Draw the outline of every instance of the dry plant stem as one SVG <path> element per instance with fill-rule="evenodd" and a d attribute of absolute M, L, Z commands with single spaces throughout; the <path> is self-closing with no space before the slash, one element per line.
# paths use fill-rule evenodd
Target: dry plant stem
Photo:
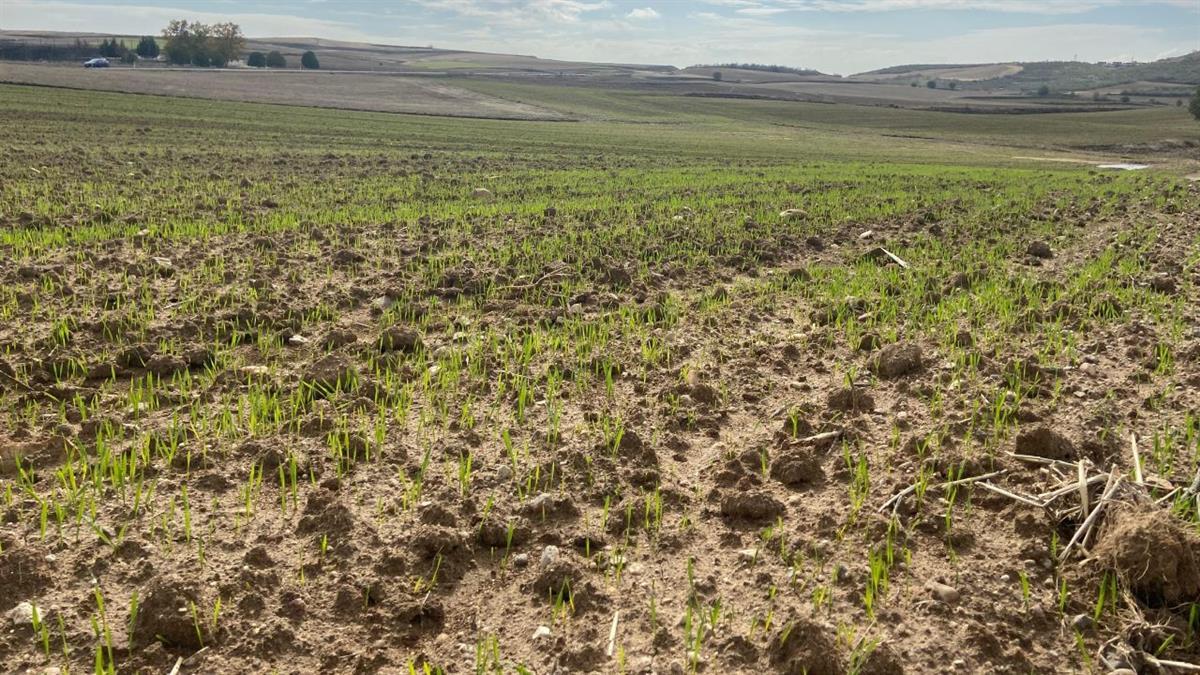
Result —
<path fill-rule="evenodd" d="M 1075 545 L 1080 542 L 1093 526 L 1104 507 L 1122 481 L 1121 477 L 1117 477 L 1114 481 L 1109 484 L 1105 491 L 1097 502 L 1096 506 L 1077 530 L 1059 556 L 1059 561 L 1065 561 Z"/>
<path fill-rule="evenodd" d="M 839 437 L 843 432 L 843 430 L 834 430 L 836 431 L 823 432 L 796 440 L 798 443 L 803 444 L 814 443 Z"/>
<path fill-rule="evenodd" d="M 1194 479 L 1192 483 L 1187 489 L 1189 496 L 1194 496 L 1200 493 L 1200 467 L 1198 467 Z"/>
<path fill-rule="evenodd" d="M 1149 654 L 1143 653 L 1142 655 L 1149 663 L 1162 669 L 1172 668 L 1189 672 L 1200 672 L 1200 665 L 1177 661 L 1159 659 Z"/>
<path fill-rule="evenodd" d="M 1134 477 L 1136 483 L 1140 485 L 1144 483 L 1141 465 L 1140 455 L 1137 443 L 1136 434 L 1131 433 L 1130 438 L 1131 449 L 1133 461 Z"/>
<path fill-rule="evenodd" d="M 1179 493 L 1180 488 L 1175 488 L 1170 491 L 1162 496 L 1155 500 L 1155 505 L 1159 505 L 1172 499 L 1175 495 Z"/>
<path fill-rule="evenodd" d="M 1089 513 L 1090 507 L 1089 500 L 1088 487 L 1086 473 L 1084 463 L 1081 459 L 1077 464 L 1078 476 L 1078 489 L 1083 513 Z"/>
<path fill-rule="evenodd" d="M 619 619 L 619 611 L 614 611 L 613 618 L 611 624 L 607 652 L 607 656 L 611 658 L 614 654 L 617 631 Z"/>
<path fill-rule="evenodd" d="M 977 476 L 946 482 L 929 487 L 928 489 L 938 489 L 952 486 L 972 483 L 986 480 L 990 478 L 1005 474 L 1008 470 L 1001 470 Z M 879 507 L 878 512 L 882 512 L 894 504 L 898 507 L 899 501 L 916 490 L 917 485 L 913 484 L 906 488 L 889 499 L 885 503 Z"/>
<path fill-rule="evenodd" d="M 978 485 L 983 488 L 1014 500 L 1034 507 L 1044 508 L 1046 504 L 1032 497 L 1021 495 L 1004 489 L 982 480 Z"/>
<path fill-rule="evenodd" d="M 1013 458 L 1023 461 L 1051 466 L 1061 467 L 1072 471 L 1075 467 L 1074 463 L 1051 459 L 1038 456 L 1015 453 L 1010 453 Z"/>
<path fill-rule="evenodd" d="M 1055 490 L 1037 495 L 1037 498 L 1044 500 L 1048 503 L 1053 501 L 1063 496 L 1079 492 L 1079 485 L 1077 481 L 1072 481 L 1070 484 Z M 1088 486 L 1107 480 L 1107 475 L 1103 474 L 1097 474 L 1088 478 L 1086 482 Z"/>

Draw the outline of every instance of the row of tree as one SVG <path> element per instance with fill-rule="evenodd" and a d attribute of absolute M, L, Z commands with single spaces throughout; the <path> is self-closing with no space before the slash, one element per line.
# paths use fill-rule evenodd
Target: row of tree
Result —
<path fill-rule="evenodd" d="M 171 64 L 222 67 L 239 57 L 245 43 L 240 27 L 236 24 L 229 22 L 208 25 L 198 22 L 189 22 L 185 20 L 172 20 L 162 32 L 162 36 L 165 42 L 163 53 Z"/>
<path fill-rule="evenodd" d="M 181 65 L 188 64 L 205 67 L 222 67 L 239 58 L 245 45 L 245 39 L 238 25 L 230 22 L 209 25 L 185 20 L 172 20 L 163 31 L 162 35 L 165 42 L 164 53 L 170 63 Z M 246 64 L 251 67 L 287 68 L 286 58 L 277 50 L 266 53 L 252 52 L 247 57 Z M 319 69 L 319 62 L 314 52 L 306 50 L 301 59 L 301 67 L 308 69 Z"/>
<path fill-rule="evenodd" d="M 272 51 L 265 54 L 256 51 L 251 53 L 247 56 L 246 65 L 257 68 L 287 68 L 287 63 L 286 59 L 279 51 Z M 305 69 L 320 69 L 319 61 L 315 53 L 311 51 L 305 51 L 301 58 L 301 67 Z"/>

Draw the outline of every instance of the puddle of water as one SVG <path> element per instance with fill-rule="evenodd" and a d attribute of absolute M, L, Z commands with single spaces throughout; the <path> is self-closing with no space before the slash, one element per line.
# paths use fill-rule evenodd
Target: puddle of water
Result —
<path fill-rule="evenodd" d="M 1101 164 L 1097 165 L 1098 168 L 1105 169 L 1128 170 L 1139 170 L 1149 168 L 1149 165 L 1128 163 L 1114 163 L 1110 164 Z"/>

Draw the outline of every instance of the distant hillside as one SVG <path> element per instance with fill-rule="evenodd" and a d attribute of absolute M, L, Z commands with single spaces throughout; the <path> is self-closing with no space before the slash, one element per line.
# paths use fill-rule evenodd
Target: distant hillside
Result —
<path fill-rule="evenodd" d="M 918 64 L 891 67 L 854 75 L 854 80 L 893 81 L 911 78 L 915 80 L 924 78 L 960 81 L 965 89 L 1011 90 L 1034 91 L 1043 86 L 1058 92 L 1087 90 L 1141 81 L 1191 85 L 1200 85 L 1200 51 L 1181 56 L 1147 63 L 1126 64 L 1122 63 L 1090 63 L 1070 61 L 1052 62 L 1033 62 L 1002 64 Z M 995 69 L 995 76 L 979 76 L 988 68 Z"/>
<path fill-rule="evenodd" d="M 757 71 L 807 76 L 818 75 L 825 75 L 814 69 L 795 68 L 787 66 L 768 64 L 746 63 L 718 63 L 716 64 L 701 64 L 692 66 L 689 68 L 702 69 L 731 69 Z"/>

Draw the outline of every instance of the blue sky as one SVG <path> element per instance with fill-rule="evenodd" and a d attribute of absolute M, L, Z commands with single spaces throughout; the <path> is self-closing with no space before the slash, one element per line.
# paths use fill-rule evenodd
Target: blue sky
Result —
<path fill-rule="evenodd" d="M 807 67 L 843 74 L 905 63 L 1065 60 L 1150 60 L 1200 50 L 1200 0 L 690 0 L 329 0 L 168 0 L 161 2 L 114 0 L 0 0 L 0 28 L 135 33 L 155 33 L 171 18 L 236 21 L 250 36 L 300 36 L 525 54 L 571 60 L 684 65 L 713 62 L 748 61 Z"/>

